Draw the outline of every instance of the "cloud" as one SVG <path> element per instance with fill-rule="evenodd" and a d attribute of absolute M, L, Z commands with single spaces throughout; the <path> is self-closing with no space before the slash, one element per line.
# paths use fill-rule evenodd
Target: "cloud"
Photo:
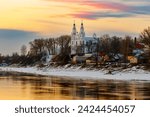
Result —
<path fill-rule="evenodd" d="M 68 7 L 72 13 L 71 12 L 68 16 L 72 16 L 72 17 L 76 18 L 91 19 L 108 18 L 112 17 L 115 18 L 130 17 L 139 16 L 143 15 L 150 16 L 150 0 L 41 0 L 43 1 L 65 3 L 65 7 Z M 76 6 L 78 6 L 81 8 L 79 9 L 69 4 L 72 3 Z M 72 7 L 72 10 L 71 8 L 69 7 Z M 65 13 L 66 17 L 67 15 Z"/>
<path fill-rule="evenodd" d="M 69 14 L 75 18 L 90 19 L 90 20 L 94 19 L 105 18 L 111 17 L 115 18 L 119 18 L 133 16 L 133 14 L 128 13 L 114 12 L 115 13 L 109 12 L 84 12 L 80 13 L 74 14 Z"/>
<path fill-rule="evenodd" d="M 49 24 L 62 25 L 67 25 L 67 23 L 58 22 L 54 21 L 42 20 L 33 20 L 40 23 Z"/>
<path fill-rule="evenodd" d="M 20 47 L 24 44 L 28 45 L 29 42 L 36 38 L 39 34 L 35 32 L 21 30 L 7 29 L 0 29 L 0 53 L 6 55 L 6 54 L 10 54 L 14 52 L 20 52 Z"/>
<path fill-rule="evenodd" d="M 133 6 L 133 8 L 132 9 L 127 12 L 129 12 L 137 14 L 150 15 L 150 5 L 146 5 L 144 6 Z"/>
<path fill-rule="evenodd" d="M 72 3 L 80 5 L 85 5 L 89 7 L 93 7 L 101 9 L 116 9 L 114 10 L 128 9 L 128 6 L 124 4 L 116 2 L 104 1 L 89 0 L 81 0 L 83 1 L 79 0 L 43 0 L 45 1 L 49 1 L 50 2 L 54 1 L 55 2 L 68 3 Z"/>
<path fill-rule="evenodd" d="M 103 18 L 110 17 L 120 18 L 125 17 L 137 16 L 144 15 L 150 15 L 150 1 L 148 0 L 142 0 L 144 1 L 138 0 L 117 0 L 119 1 L 113 0 L 81 0 L 56 0 L 54 1 L 56 2 L 62 2 L 68 4 L 68 8 L 69 7 L 69 3 L 79 4 L 77 5 L 82 6 L 87 6 L 87 8 L 81 9 L 80 10 L 74 9 L 74 13 L 71 13 L 70 16 L 72 16 L 76 18 L 93 19 Z M 53 1 L 55 0 L 47 0 L 45 1 Z"/>
<path fill-rule="evenodd" d="M 131 32 L 118 30 L 113 29 L 115 30 L 111 30 L 107 29 L 109 30 L 102 30 L 98 32 L 95 33 L 98 34 L 102 36 L 102 35 L 109 34 L 111 36 L 118 36 L 123 37 L 127 35 L 129 35 L 133 37 L 135 37 L 139 36 L 139 33 L 133 32 Z"/>
<path fill-rule="evenodd" d="M 147 5 L 143 6 L 131 6 L 127 9 L 126 9 L 127 7 L 123 9 L 120 9 L 120 11 L 109 11 L 111 10 L 107 11 L 103 10 L 102 12 L 102 10 L 96 11 L 92 11 L 86 12 L 88 11 L 84 12 L 86 11 L 81 11 L 73 14 L 69 14 L 72 16 L 76 18 L 91 19 L 107 18 L 113 17 L 114 18 L 118 18 L 129 17 L 136 16 L 145 15 L 150 16 L 150 11 L 149 13 L 150 9 L 150 5 Z"/>
<path fill-rule="evenodd" d="M 110 2 L 104 1 L 106 2 L 102 1 L 85 1 L 87 2 L 83 2 L 82 5 L 87 5 L 91 7 L 94 7 L 100 9 L 105 9 L 118 10 L 120 11 L 121 9 L 121 11 L 124 10 L 130 9 L 130 7 L 128 5 L 116 2 Z"/>
<path fill-rule="evenodd" d="M 14 39 L 12 40 L 17 39 L 21 40 L 24 39 L 26 36 L 26 38 L 30 37 L 30 38 L 35 36 L 37 34 L 34 32 L 27 31 L 21 30 L 7 29 L 0 29 L 0 39 L 6 39 L 10 40 Z"/>
<path fill-rule="evenodd" d="M 43 0 L 41 1 L 45 1 L 52 2 L 50 1 L 61 2 L 73 2 L 73 3 L 77 2 L 81 2 L 84 1 L 83 2 L 88 0 L 82 0 L 82 1 L 80 0 Z"/>

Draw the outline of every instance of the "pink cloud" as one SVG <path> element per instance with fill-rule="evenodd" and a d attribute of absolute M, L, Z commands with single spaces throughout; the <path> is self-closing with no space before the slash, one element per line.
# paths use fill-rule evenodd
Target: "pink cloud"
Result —
<path fill-rule="evenodd" d="M 92 17 L 90 18 L 90 17 L 92 13 L 93 12 L 82 12 L 74 14 L 69 14 L 75 18 L 87 19 L 94 19 Z"/>
<path fill-rule="evenodd" d="M 74 9 L 74 13 L 70 14 L 67 14 L 70 16 L 75 18 L 86 19 L 91 19 L 89 20 L 96 19 L 110 17 L 120 18 L 123 17 L 127 17 L 134 16 L 128 12 L 131 11 L 132 11 L 132 6 L 118 2 L 99 1 L 91 0 L 81 0 L 83 1 L 79 0 L 55 0 L 55 2 L 58 2 L 63 3 L 61 2 L 68 4 L 69 7 L 69 3 L 72 3 L 80 6 L 84 6 L 84 9 L 82 9 L 78 10 Z M 49 0 L 52 1 L 54 0 Z"/>
<path fill-rule="evenodd" d="M 89 2 L 82 3 L 82 4 L 97 8 L 102 9 L 106 9 L 119 10 L 126 10 L 130 9 L 130 7 L 124 4 L 112 2 L 99 2 L 91 1 L 87 1 Z"/>
<path fill-rule="evenodd" d="M 110 17 L 116 18 L 129 17 L 134 15 L 129 13 L 115 12 L 102 12 L 96 11 L 98 12 L 94 12 L 90 11 L 92 12 L 83 12 L 72 14 L 70 14 L 72 17 L 77 18 L 90 20 L 102 18 L 109 18 L 107 17 L 111 18 Z"/>
<path fill-rule="evenodd" d="M 48 1 L 61 2 L 73 2 L 74 3 L 88 1 L 86 0 L 45 0 L 43 1 Z"/>
<path fill-rule="evenodd" d="M 87 0 L 45 0 L 48 1 L 63 2 L 69 3 L 73 3 L 81 5 L 86 5 L 87 6 L 96 8 L 100 9 L 104 9 L 119 10 L 126 10 L 130 9 L 130 6 L 120 3 L 114 2 L 109 2 L 101 1 Z"/>

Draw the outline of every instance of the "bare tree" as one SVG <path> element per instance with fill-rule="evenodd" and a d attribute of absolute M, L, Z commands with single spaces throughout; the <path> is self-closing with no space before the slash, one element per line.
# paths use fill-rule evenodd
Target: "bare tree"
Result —
<path fill-rule="evenodd" d="M 120 38 L 116 36 L 113 36 L 111 42 L 111 52 L 115 55 L 119 53 L 120 51 L 121 44 L 120 43 Z"/>
<path fill-rule="evenodd" d="M 67 35 L 66 35 L 59 37 L 57 40 L 58 46 L 59 44 L 61 51 L 61 53 L 69 54 L 70 52 L 70 44 L 69 46 L 71 38 L 71 37 Z"/>
<path fill-rule="evenodd" d="M 3 58 L 0 52 L 0 63 L 2 63 L 3 59 Z"/>
<path fill-rule="evenodd" d="M 15 53 L 12 53 L 11 60 L 12 58 L 11 62 L 12 64 L 17 63 L 18 63 L 19 59 L 19 54 L 17 52 L 13 52 Z"/>
<path fill-rule="evenodd" d="M 110 50 L 111 50 L 110 45 L 111 39 L 109 35 L 107 33 L 105 36 L 104 34 L 101 38 L 100 36 L 100 42 L 101 48 L 100 46 L 101 50 L 101 51 L 106 52 L 104 53 L 109 54 Z"/>
<path fill-rule="evenodd" d="M 45 46 L 44 45 L 44 41 L 46 40 L 42 39 L 36 39 L 28 44 L 30 44 L 30 54 L 37 55 L 37 54 L 41 54 L 43 51 Z"/>
<path fill-rule="evenodd" d="M 143 32 L 141 32 L 140 37 L 144 43 L 150 47 L 150 28 L 149 26 L 146 30 L 145 28 Z"/>
<path fill-rule="evenodd" d="M 27 48 L 26 45 L 22 45 L 21 50 L 21 55 L 24 56 L 25 56 L 27 52 Z"/>
<path fill-rule="evenodd" d="M 124 40 L 123 41 L 123 48 L 124 60 L 125 64 L 127 62 L 127 58 L 130 52 L 130 47 L 129 49 L 130 42 L 132 38 L 129 36 L 125 36 Z"/>
<path fill-rule="evenodd" d="M 45 44 L 44 44 L 47 49 L 49 54 L 56 54 L 56 48 L 57 40 L 54 38 L 50 38 L 45 40 Z"/>

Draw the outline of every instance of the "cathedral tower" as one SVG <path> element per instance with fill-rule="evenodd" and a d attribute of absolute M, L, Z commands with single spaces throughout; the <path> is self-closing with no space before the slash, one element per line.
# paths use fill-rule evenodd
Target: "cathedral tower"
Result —
<path fill-rule="evenodd" d="M 71 36 L 76 36 L 77 31 L 76 28 L 75 22 L 74 22 L 72 30 Z"/>
<path fill-rule="evenodd" d="M 82 38 L 82 40 L 85 36 L 85 34 L 83 22 L 81 23 L 80 32 L 80 38 Z"/>
<path fill-rule="evenodd" d="M 75 22 L 74 22 L 71 34 L 71 55 L 77 54 L 76 53 L 76 43 L 77 33 L 76 26 Z"/>
<path fill-rule="evenodd" d="M 83 51 L 83 47 L 85 35 L 84 27 L 83 22 L 81 23 L 80 32 L 78 33 L 77 31 L 75 22 L 74 22 L 71 34 L 71 55 L 75 55 L 81 53 L 85 53 Z"/>

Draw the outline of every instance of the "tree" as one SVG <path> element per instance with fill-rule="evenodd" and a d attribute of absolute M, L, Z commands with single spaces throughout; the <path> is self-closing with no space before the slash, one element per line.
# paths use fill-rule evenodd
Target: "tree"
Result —
<path fill-rule="evenodd" d="M 35 55 L 42 54 L 42 53 L 44 49 L 45 44 L 44 46 L 45 42 L 44 44 L 45 40 L 43 39 L 36 39 L 28 44 L 30 44 L 30 54 Z"/>
<path fill-rule="evenodd" d="M 3 59 L 3 58 L 0 52 L 0 63 L 2 63 Z"/>
<path fill-rule="evenodd" d="M 49 55 L 52 54 L 56 54 L 56 39 L 52 38 L 47 39 L 45 40 L 45 44 L 44 44 L 48 51 Z"/>
<path fill-rule="evenodd" d="M 149 53 L 148 57 L 150 61 L 150 27 L 146 28 L 148 29 L 144 29 L 144 31 L 140 34 L 140 38 L 141 38 L 143 43 L 144 43 L 149 47 L 148 52 Z"/>
<path fill-rule="evenodd" d="M 67 35 L 62 35 L 64 36 L 60 36 L 57 40 L 58 45 L 60 46 L 61 52 L 63 54 L 70 54 L 70 44 L 69 46 L 71 38 L 71 37 Z"/>
<path fill-rule="evenodd" d="M 110 44 L 111 40 L 110 36 L 107 34 L 105 36 L 104 34 L 101 38 L 100 36 L 100 47 L 101 51 L 107 53 L 105 54 L 109 54 L 111 49 L 111 48 Z"/>
<path fill-rule="evenodd" d="M 141 32 L 140 37 L 144 43 L 150 47 L 150 28 L 149 26 L 146 30 L 145 28 L 143 32 Z"/>
<path fill-rule="evenodd" d="M 26 55 L 27 51 L 27 47 L 24 45 L 22 45 L 21 50 L 21 55 L 24 56 Z"/>
<path fill-rule="evenodd" d="M 125 64 L 127 62 L 127 58 L 130 52 L 130 47 L 129 49 L 131 39 L 133 39 L 129 36 L 125 36 L 124 40 L 123 41 L 123 48 L 124 60 Z"/>
<path fill-rule="evenodd" d="M 11 60 L 11 64 L 18 64 L 20 62 L 19 59 L 20 56 L 19 55 L 17 52 L 13 52 L 15 53 L 12 53 Z"/>
<path fill-rule="evenodd" d="M 91 40 L 87 42 L 86 42 L 85 46 L 87 47 L 87 51 L 91 53 L 92 53 L 92 48 L 93 50 L 92 45 L 92 40 Z"/>
<path fill-rule="evenodd" d="M 119 53 L 120 51 L 121 46 L 120 42 L 120 38 L 115 36 L 112 37 L 111 46 L 111 52 L 115 55 Z"/>

